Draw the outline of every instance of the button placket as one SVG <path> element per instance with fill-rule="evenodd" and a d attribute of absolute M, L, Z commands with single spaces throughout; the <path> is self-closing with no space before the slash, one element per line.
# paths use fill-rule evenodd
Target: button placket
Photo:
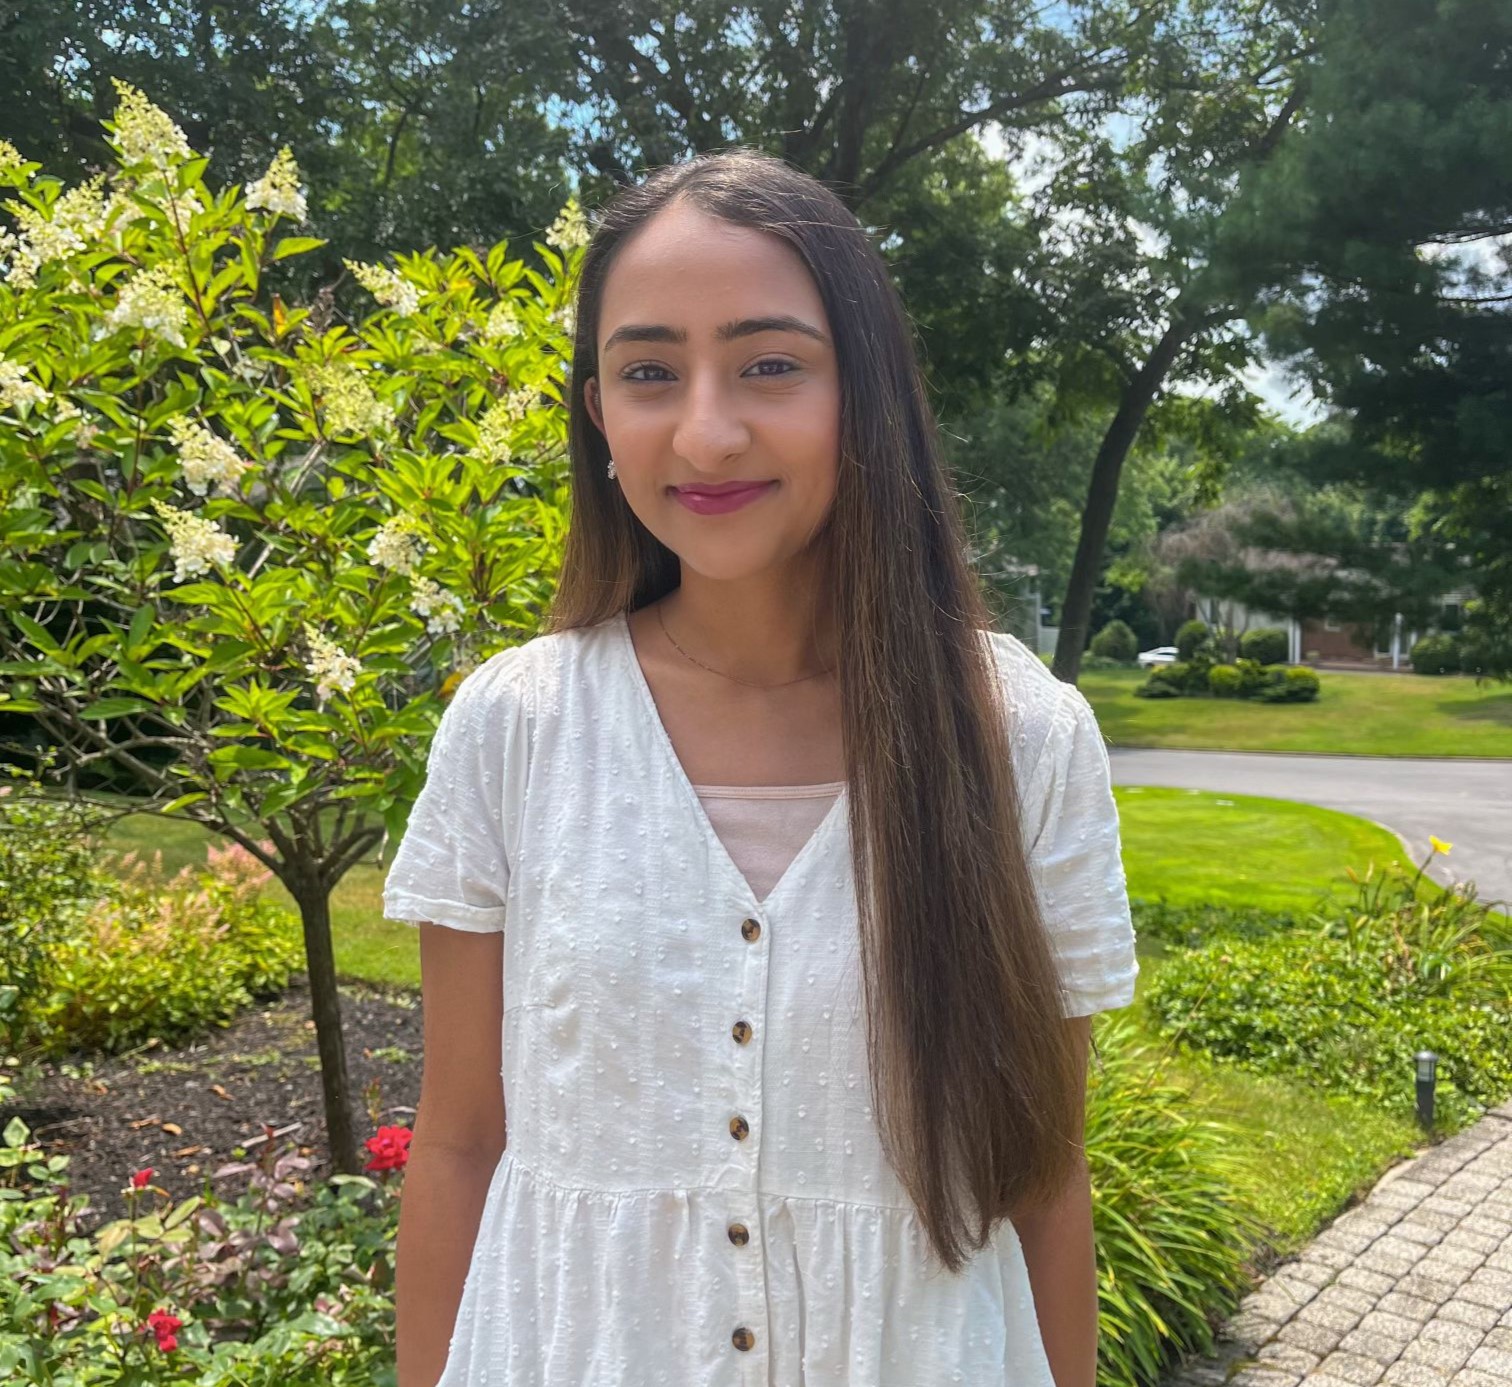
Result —
<path fill-rule="evenodd" d="M 736 1079 L 729 1122 L 731 1142 L 740 1149 L 741 1196 L 725 1222 L 726 1254 L 734 1258 L 738 1300 L 730 1329 L 729 1352 L 737 1356 L 754 1380 L 765 1380 L 766 1334 L 768 1312 L 764 1254 L 758 1236 L 759 1141 L 761 1134 L 761 1049 L 768 968 L 768 930 L 759 919 L 749 915 L 740 920 L 738 946 L 750 950 L 742 975 L 743 985 L 736 999 L 725 1043 L 733 1048 Z"/>

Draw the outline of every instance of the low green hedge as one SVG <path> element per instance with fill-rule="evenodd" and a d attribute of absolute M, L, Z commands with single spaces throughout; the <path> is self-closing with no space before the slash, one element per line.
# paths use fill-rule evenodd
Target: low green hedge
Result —
<path fill-rule="evenodd" d="M 1131 912 L 1137 937 L 1142 941 L 1157 940 L 1171 948 L 1191 950 L 1219 940 L 1256 939 L 1295 929 L 1297 917 L 1290 912 L 1261 910 L 1257 908 L 1210 903 L 1194 904 L 1173 904 L 1162 898 L 1131 897 Z"/>
<path fill-rule="evenodd" d="M 230 1020 L 256 1000 L 280 994 L 304 960 L 298 924 L 287 910 L 257 898 L 256 873 L 237 866 L 183 873 L 166 887 L 150 884 L 140 866 L 94 904 L 77 932 L 55 946 L 40 992 L 23 1004 L 20 1043 L 56 1053 L 80 1049 L 119 1052 L 154 1038 L 169 1042 L 188 1040 Z"/>
<path fill-rule="evenodd" d="M 1307 666 L 1260 665 L 1255 661 L 1240 657 L 1234 664 L 1216 663 L 1207 659 L 1181 660 L 1152 668 L 1145 683 L 1134 689 L 1135 696 L 1146 698 L 1163 698 L 1206 695 L 1250 699 L 1260 702 L 1296 702 L 1317 700 L 1320 690 L 1319 675 Z"/>
<path fill-rule="evenodd" d="M 206 865 L 160 885 L 145 864 L 128 859 L 121 874 L 105 873 L 78 806 L 13 791 L 0 797 L 0 1040 L 11 1049 L 58 1054 L 78 1050 L 122 1051 L 150 1040 L 183 1041 L 228 1021 L 254 1001 L 280 992 L 303 962 L 301 933 L 294 915 L 258 895 L 269 874 L 247 851 L 235 845 L 210 849 Z"/>
<path fill-rule="evenodd" d="M 1150 1014 L 1164 1035 L 1257 1073 L 1296 1076 L 1331 1092 L 1367 1099 L 1390 1111 L 1410 1115 L 1415 1107 L 1414 1054 L 1426 1048 L 1440 1056 L 1436 1115 L 1445 1127 L 1459 1127 L 1512 1095 L 1512 951 L 1487 935 L 1485 910 L 1472 893 L 1453 890 L 1426 901 L 1416 899 L 1417 883 L 1393 863 L 1379 879 L 1372 868 L 1361 885 L 1359 906 L 1314 919 L 1322 927 L 1216 940 L 1165 961 L 1144 995 Z"/>

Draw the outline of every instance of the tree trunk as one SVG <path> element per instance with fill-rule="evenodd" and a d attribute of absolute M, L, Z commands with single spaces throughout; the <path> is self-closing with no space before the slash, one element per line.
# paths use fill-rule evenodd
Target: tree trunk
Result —
<path fill-rule="evenodd" d="M 312 1009 L 319 1054 L 328 1142 L 334 1172 L 354 1175 L 361 1170 L 353 1114 L 330 923 L 329 893 L 319 882 L 302 877 L 290 884 L 301 915 Z"/>
<path fill-rule="evenodd" d="M 1147 412 L 1179 350 L 1193 330 L 1194 322 L 1178 313 L 1141 368 L 1129 381 L 1102 441 L 1094 463 L 1076 553 L 1064 597 L 1052 671 L 1061 680 L 1075 684 L 1079 675 L 1080 659 L 1087 640 L 1092 602 L 1117 496 L 1122 467 Z"/>

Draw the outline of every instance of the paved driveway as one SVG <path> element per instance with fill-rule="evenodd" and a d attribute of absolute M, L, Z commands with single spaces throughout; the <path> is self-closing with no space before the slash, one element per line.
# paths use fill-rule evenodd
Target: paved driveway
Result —
<path fill-rule="evenodd" d="M 1449 856 L 1436 855 L 1427 872 L 1441 882 L 1474 880 L 1480 899 L 1512 913 L 1512 760 L 1385 758 L 1111 747 L 1110 754 L 1114 784 L 1176 787 L 1290 799 L 1340 810 L 1380 823 L 1398 835 L 1414 863 L 1429 852 L 1429 833 L 1454 844 Z"/>

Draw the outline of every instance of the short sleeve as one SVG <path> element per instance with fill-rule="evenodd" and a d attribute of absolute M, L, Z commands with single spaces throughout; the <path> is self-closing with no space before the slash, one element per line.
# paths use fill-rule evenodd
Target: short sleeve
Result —
<path fill-rule="evenodd" d="M 520 693 L 507 673 L 514 651 L 505 651 L 480 667 L 459 683 L 438 724 L 429 751 L 425 778 L 386 878 L 383 893 L 383 918 L 410 923 L 429 922 L 479 934 L 504 930 L 511 865 L 510 849 L 523 797 L 525 746 L 524 715 Z"/>
<path fill-rule="evenodd" d="M 1121 848 L 1119 816 L 1112 791 L 1110 761 L 1092 706 L 1074 685 L 1061 684 L 1061 701 L 1029 782 L 1033 790 L 1026 809 L 1031 840 L 1029 863 L 1062 982 L 1068 1018 L 1126 1006 L 1134 999 L 1138 961 Z"/>

